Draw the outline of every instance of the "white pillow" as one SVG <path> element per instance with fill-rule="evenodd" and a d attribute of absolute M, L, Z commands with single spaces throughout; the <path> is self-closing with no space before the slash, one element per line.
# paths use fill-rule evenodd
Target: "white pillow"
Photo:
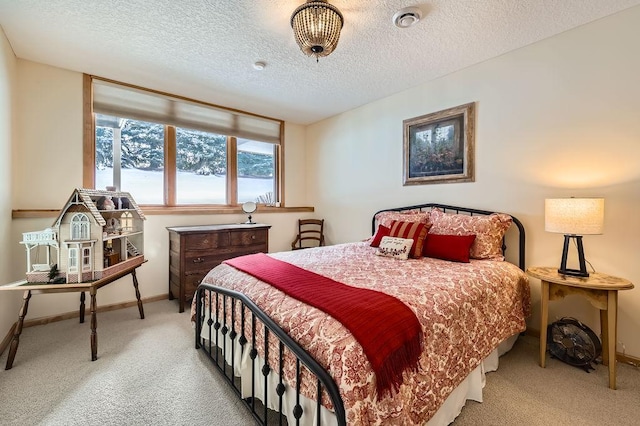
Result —
<path fill-rule="evenodd" d="M 390 257 L 403 260 L 407 260 L 411 249 L 414 242 L 413 239 L 406 239 L 402 238 L 386 236 L 382 238 L 376 254 L 381 256 Z"/>

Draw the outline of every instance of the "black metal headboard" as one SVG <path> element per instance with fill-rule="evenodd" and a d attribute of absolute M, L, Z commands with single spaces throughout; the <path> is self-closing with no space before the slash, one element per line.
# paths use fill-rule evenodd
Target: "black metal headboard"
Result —
<path fill-rule="evenodd" d="M 389 211 L 400 211 L 415 210 L 426 211 L 435 207 L 447 212 L 453 212 L 457 214 L 461 213 L 471 215 L 488 215 L 500 212 L 495 212 L 483 210 L 432 203 L 424 204 L 386 209 L 378 211 L 373 215 L 372 222 L 372 235 L 374 235 L 376 231 L 376 217 L 378 213 Z M 518 265 L 520 269 L 525 270 L 525 232 L 524 227 L 518 219 L 511 214 L 512 219 L 518 230 Z M 502 248 L 504 254 L 507 248 L 504 237 Z"/>

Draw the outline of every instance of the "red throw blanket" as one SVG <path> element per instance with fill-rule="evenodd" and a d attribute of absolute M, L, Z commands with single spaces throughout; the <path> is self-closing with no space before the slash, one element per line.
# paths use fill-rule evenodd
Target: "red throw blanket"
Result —
<path fill-rule="evenodd" d="M 402 373 L 406 368 L 415 369 L 422 349 L 422 336 L 420 323 L 411 309 L 395 297 L 377 291 L 352 287 L 294 265 L 273 258 L 261 253 L 229 259 L 224 262 L 237 269 L 264 281 L 294 298 L 323 311 L 335 318 L 349 330 L 360 344 L 376 375 L 376 386 L 379 400 L 386 392 L 398 389 L 402 382 Z"/>

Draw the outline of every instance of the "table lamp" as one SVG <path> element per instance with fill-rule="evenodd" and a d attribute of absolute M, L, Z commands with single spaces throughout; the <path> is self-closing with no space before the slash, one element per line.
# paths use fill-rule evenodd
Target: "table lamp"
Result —
<path fill-rule="evenodd" d="M 582 239 L 582 235 L 589 235 L 602 234 L 604 217 L 604 198 L 559 198 L 559 199 L 545 199 L 545 232 L 564 233 L 564 243 L 561 264 L 558 270 L 559 274 L 583 277 L 589 277 L 586 267 Z M 579 269 L 567 269 L 567 259 L 570 239 L 575 242 L 578 252 Z"/>

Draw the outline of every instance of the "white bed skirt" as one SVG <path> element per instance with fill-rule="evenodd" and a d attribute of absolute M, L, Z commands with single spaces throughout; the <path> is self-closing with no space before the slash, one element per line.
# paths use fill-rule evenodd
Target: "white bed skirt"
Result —
<path fill-rule="evenodd" d="M 517 334 L 502 342 L 477 368 L 472 371 L 462 383 L 455 388 L 440 408 L 426 424 L 426 426 L 440 426 L 449 425 L 459 415 L 467 400 L 483 402 L 482 391 L 486 382 L 486 373 L 498 370 L 499 357 L 510 350 L 517 339 Z M 252 395 L 251 380 L 245 378 L 251 378 L 252 362 L 248 350 L 242 353 L 242 348 L 237 339 L 232 343 L 230 338 L 218 332 L 218 341 L 222 351 L 225 346 L 222 339 L 226 339 L 226 349 L 224 357 L 228 365 L 234 365 L 234 375 L 241 378 L 241 395 L 244 399 Z M 318 425 L 316 413 L 317 405 L 315 401 L 300 394 L 300 403 L 304 414 L 300 420 L 300 425 L 305 426 L 337 426 L 337 421 L 333 412 L 321 406 L 321 424 Z M 279 376 L 273 369 L 267 377 L 268 384 L 267 407 L 278 412 L 278 396 L 275 390 L 280 381 Z M 295 390 L 285 383 L 285 392 L 283 396 L 283 413 L 287 418 L 289 424 L 295 424 L 296 420 L 292 413 L 296 403 Z M 261 357 L 257 356 L 255 362 L 255 387 L 253 395 L 264 403 L 264 377 L 261 372 L 263 361 Z M 209 340 L 209 328 L 203 327 L 201 334 L 202 338 Z M 234 363 L 231 363 L 232 355 L 231 344 L 235 344 Z M 216 337 L 214 333 L 211 337 L 213 348 L 215 345 Z M 203 322 L 207 323 L 208 317 Z"/>

